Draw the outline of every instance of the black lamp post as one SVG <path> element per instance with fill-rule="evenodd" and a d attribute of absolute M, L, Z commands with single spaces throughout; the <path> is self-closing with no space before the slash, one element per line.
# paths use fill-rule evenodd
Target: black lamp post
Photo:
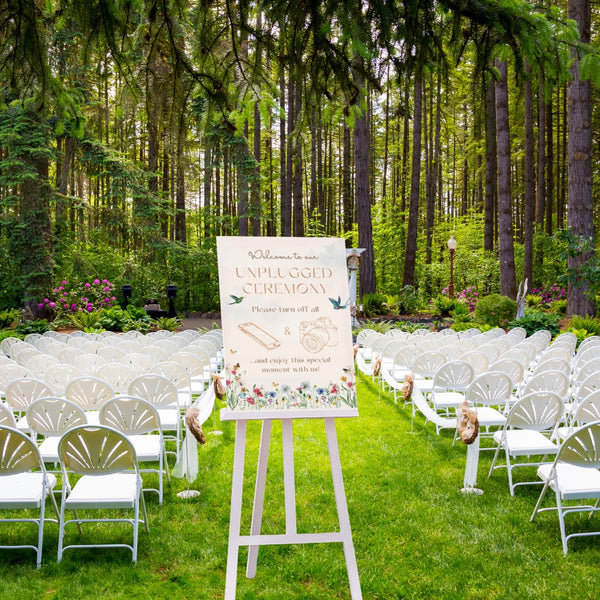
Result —
<path fill-rule="evenodd" d="M 126 309 L 128 305 L 129 300 L 132 296 L 132 286 L 128 284 L 124 284 L 126 285 L 122 285 L 122 295 L 124 302 L 124 308 Z"/>
<path fill-rule="evenodd" d="M 177 289 L 176 285 L 166 285 L 166 292 L 167 298 L 169 302 L 169 306 L 168 310 L 167 317 L 172 318 L 178 317 L 175 310 L 174 303 L 174 299 L 177 293 Z"/>
<path fill-rule="evenodd" d="M 450 254 L 450 271 L 449 294 L 449 298 L 454 298 L 454 282 L 453 278 L 454 264 L 454 254 L 457 247 L 457 243 L 452 234 L 450 238 L 447 243 Z"/>

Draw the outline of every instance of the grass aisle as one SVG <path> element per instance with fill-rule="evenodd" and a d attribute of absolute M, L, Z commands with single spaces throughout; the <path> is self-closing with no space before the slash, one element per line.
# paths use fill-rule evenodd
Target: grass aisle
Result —
<path fill-rule="evenodd" d="M 480 462 L 478 486 L 484 490 L 484 496 L 462 496 L 461 491 L 466 452 L 462 443 L 453 447 L 450 431 L 437 436 L 433 426 L 417 416 L 414 433 L 410 434 L 410 413 L 379 392 L 369 379 L 362 378 L 359 387 L 359 419 L 340 419 L 337 426 L 347 499 L 364 599 L 436 598 L 451 599 L 530 599 L 599 598 L 600 594 L 597 566 L 600 562 L 600 538 L 574 540 L 567 558 L 562 555 L 556 514 L 544 513 L 532 524 L 528 522 L 540 488 L 518 488 L 514 499 L 509 495 L 505 471 L 487 478 L 492 453 L 486 451 Z M 223 436 L 207 435 L 208 443 L 200 449 L 200 475 L 192 487 L 201 491 L 201 497 L 184 501 L 175 494 L 185 488 L 185 482 L 174 479 L 161 507 L 153 494 L 148 496 L 150 536 L 140 533 L 138 565 L 133 566 L 125 549 L 68 550 L 60 564 L 56 563 L 57 525 L 46 525 L 43 568 L 35 570 L 33 552 L 0 550 L 0 598 L 80 599 L 84 598 L 171 599 L 221 599 L 224 592 L 234 435 L 234 424 L 222 422 Z M 351 598 L 341 543 L 260 548 L 257 577 L 247 581 L 244 571 L 246 550 L 240 552 L 237 595 L 239 599 Z M 330 531 L 336 529 L 336 515 L 323 422 L 297 420 L 294 425 L 298 524 L 299 532 Z M 281 533 L 284 529 L 283 494 L 280 426 L 274 426 L 265 505 L 264 533 Z M 248 531 L 260 426 L 251 422 L 248 430 L 243 521 L 243 531 Z M 83 539 L 114 541 L 120 528 L 100 532 L 88 528 Z M 23 534 L 23 529 L 5 525 L 0 530 L 0 543 L 17 543 L 12 531 Z M 571 521 L 585 527 L 585 519 L 571 516 Z"/>

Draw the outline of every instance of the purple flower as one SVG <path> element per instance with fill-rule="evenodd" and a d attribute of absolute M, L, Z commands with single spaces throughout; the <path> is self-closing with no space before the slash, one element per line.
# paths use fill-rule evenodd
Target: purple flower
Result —
<path fill-rule="evenodd" d="M 102 281 L 103 284 L 107 284 L 108 282 L 108 280 L 104 279 Z"/>
<path fill-rule="evenodd" d="M 84 287 L 87 288 L 91 287 L 91 284 L 88 282 L 86 282 Z"/>
<path fill-rule="evenodd" d="M 64 279 L 61 283 L 63 284 L 61 285 L 66 285 L 67 283 L 66 279 L 65 281 Z"/>
<path fill-rule="evenodd" d="M 100 284 L 100 280 L 98 279 L 96 279 L 92 282 L 96 285 Z"/>
<path fill-rule="evenodd" d="M 38 304 L 38 309 L 43 309 L 44 305 L 45 304 L 42 303 Z"/>
<path fill-rule="evenodd" d="M 48 303 L 51 301 L 47 298 L 46 297 L 43 301 L 43 303 L 47 304 Z"/>
<path fill-rule="evenodd" d="M 55 302 L 49 302 L 48 306 L 51 308 L 54 308 L 56 306 Z"/>

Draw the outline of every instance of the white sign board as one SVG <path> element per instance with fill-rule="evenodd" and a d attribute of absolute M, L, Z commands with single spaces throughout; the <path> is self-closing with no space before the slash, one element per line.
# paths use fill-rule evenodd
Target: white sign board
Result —
<path fill-rule="evenodd" d="M 336 408 L 355 408 L 357 403 L 354 373 L 349 289 L 344 240 L 337 238 L 217 237 L 217 244 L 224 358 L 226 370 L 228 409 L 237 411 Z"/>

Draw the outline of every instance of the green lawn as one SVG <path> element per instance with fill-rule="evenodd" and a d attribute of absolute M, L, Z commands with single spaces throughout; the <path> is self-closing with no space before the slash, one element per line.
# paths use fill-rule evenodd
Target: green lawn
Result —
<path fill-rule="evenodd" d="M 337 421 L 344 478 L 361 584 L 364 599 L 434 598 L 463 599 L 527 598 L 531 599 L 600 598 L 600 538 L 575 539 L 566 558 L 562 556 L 556 514 L 543 512 L 533 524 L 528 522 L 540 488 L 518 488 L 514 499 L 509 495 L 505 471 L 496 472 L 491 480 L 486 477 L 492 454 L 486 451 L 480 462 L 478 485 L 485 493 L 481 496 L 462 496 L 461 491 L 466 451 L 461 443 L 452 448 L 451 431 L 437 436 L 433 426 L 417 416 L 414 433 L 410 433 L 410 411 L 396 405 L 364 377 L 359 384 L 359 418 Z M 0 598 L 74 599 L 78 598 L 217 599 L 224 595 L 234 435 L 234 423 L 222 423 L 223 436 L 207 435 L 208 443 L 200 449 L 200 477 L 191 485 L 202 493 L 199 498 L 186 500 L 176 497 L 186 482 L 174 479 L 161 507 L 153 493 L 148 496 L 150 536 L 140 533 L 138 565 L 132 565 L 128 551 L 117 549 L 67 551 L 60 566 L 56 561 L 57 525 L 46 525 L 43 568 L 36 570 L 32 551 L 0 551 Z M 313 545 L 264 547 L 260 550 L 257 577 L 252 580 L 245 579 L 245 549 L 240 552 L 237 595 L 238 599 L 351 598 L 341 544 Z M 337 524 L 323 422 L 295 421 L 294 429 L 299 532 L 331 531 Z M 271 447 L 263 533 L 282 533 L 284 525 L 280 428 L 276 423 Z M 249 423 L 243 532 L 248 532 L 260 423 Z M 0 544 L 17 539 L 8 532 L 18 528 L 4 525 L 0 533 Z M 119 534 L 119 528 L 103 533 L 109 541 Z M 100 536 L 88 529 L 83 532 L 92 541 Z"/>

